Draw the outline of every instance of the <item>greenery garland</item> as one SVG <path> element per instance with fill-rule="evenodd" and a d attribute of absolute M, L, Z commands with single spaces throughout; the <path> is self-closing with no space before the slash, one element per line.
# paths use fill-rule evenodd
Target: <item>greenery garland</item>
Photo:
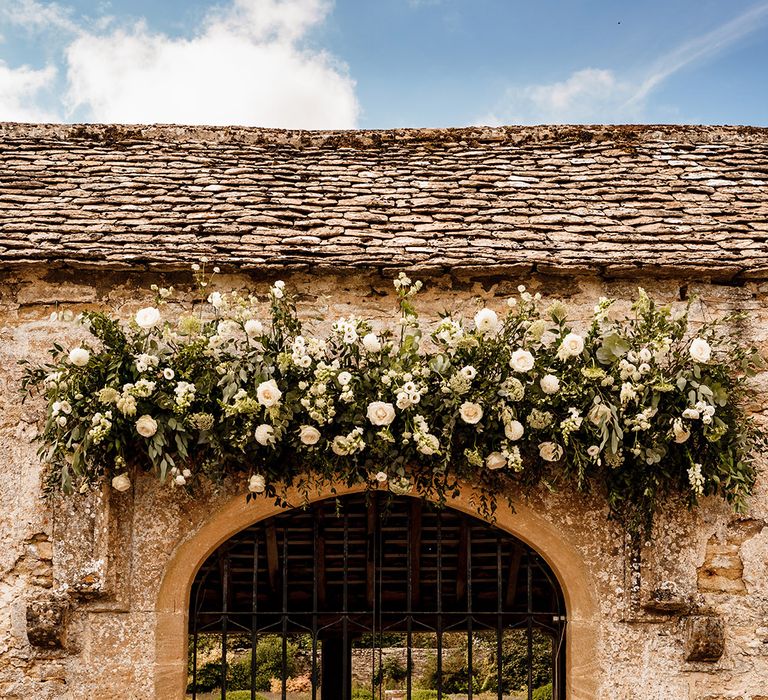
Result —
<path fill-rule="evenodd" d="M 173 319 L 162 312 L 174 290 L 154 287 L 157 306 L 141 309 L 128 325 L 102 312 L 86 312 L 79 317 L 95 340 L 69 349 L 55 343 L 50 364 L 26 364 L 23 391 L 42 390 L 48 402 L 39 455 L 49 468 L 47 491 L 84 492 L 106 478 L 119 490 L 129 489 L 131 468 L 151 469 L 162 481 L 191 493 L 201 475 L 219 481 L 225 474 L 243 474 L 251 497 L 262 492 L 281 501 L 289 484 L 308 492 L 312 485 L 337 481 L 424 495 L 442 502 L 466 479 L 479 489 L 478 508 L 486 516 L 495 510 L 497 494 L 509 497 L 537 485 L 582 491 L 596 487 L 606 494 L 611 514 L 634 533 L 649 527 L 661 499 L 676 495 L 692 507 L 702 495 L 719 493 L 741 511 L 756 479 L 751 455 L 768 441 L 739 405 L 746 381 L 763 363 L 756 350 L 742 346 L 724 330 L 737 316 L 702 325 L 692 338 L 688 332 L 688 309 L 677 315 L 653 302 L 641 288 L 629 317 L 613 318 L 610 300 L 601 297 L 585 334 L 572 331 L 563 302 L 544 305 L 521 286 L 502 319 L 490 308 L 479 309 L 472 324 L 445 315 L 425 339 L 413 301 L 422 284 L 401 274 L 395 282 L 400 309 L 399 330 L 375 332 L 370 321 L 352 317 L 337 320 L 326 338 L 303 331 L 293 297 L 279 281 L 269 290 L 270 322 L 263 324 L 258 317 L 261 304 L 254 296 L 210 292 L 211 277 L 195 265 L 197 281 L 207 300 L 198 311 Z"/>

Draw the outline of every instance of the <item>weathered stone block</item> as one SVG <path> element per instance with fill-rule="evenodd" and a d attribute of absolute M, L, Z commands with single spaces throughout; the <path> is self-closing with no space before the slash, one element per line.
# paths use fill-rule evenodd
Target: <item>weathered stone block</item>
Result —
<path fill-rule="evenodd" d="M 725 633 L 723 620 L 719 616 L 709 615 L 689 616 L 686 621 L 686 660 L 690 662 L 712 662 L 720 659 L 724 651 Z"/>
<path fill-rule="evenodd" d="M 26 613 L 27 635 L 30 643 L 34 646 L 48 648 L 63 648 L 65 643 L 65 636 L 66 620 L 69 607 L 68 599 L 55 595 L 47 595 L 28 601 Z"/>
<path fill-rule="evenodd" d="M 673 581 L 664 581 L 652 590 L 649 595 L 647 600 L 643 603 L 643 607 L 646 611 L 656 613 L 676 614 L 688 611 L 690 607 L 690 600 L 680 592 L 678 587 Z"/>

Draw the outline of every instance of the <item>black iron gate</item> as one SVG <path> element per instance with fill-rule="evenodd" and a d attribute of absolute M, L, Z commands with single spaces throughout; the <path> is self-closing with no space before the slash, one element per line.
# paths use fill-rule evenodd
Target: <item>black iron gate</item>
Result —
<path fill-rule="evenodd" d="M 354 698 L 412 697 L 417 687 L 421 697 L 447 698 L 512 697 L 564 699 L 565 609 L 562 594 L 551 570 L 530 546 L 476 518 L 449 509 L 437 510 L 417 498 L 373 494 L 326 500 L 308 508 L 287 511 L 246 529 L 219 547 L 201 567 L 191 590 L 189 695 L 194 699 L 238 697 L 257 699 L 264 690 L 277 694 L 272 697 L 347 700 Z"/>

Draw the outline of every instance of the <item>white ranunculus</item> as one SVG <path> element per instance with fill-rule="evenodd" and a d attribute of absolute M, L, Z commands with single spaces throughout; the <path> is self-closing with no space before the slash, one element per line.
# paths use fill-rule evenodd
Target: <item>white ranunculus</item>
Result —
<path fill-rule="evenodd" d="M 473 380 L 477 374 L 476 370 L 473 366 L 469 365 L 462 368 L 459 372 L 462 376 L 468 380 Z"/>
<path fill-rule="evenodd" d="M 248 337 L 252 337 L 263 334 L 263 327 L 262 323 L 258 320 L 254 319 L 250 319 L 244 323 L 244 329 Z"/>
<path fill-rule="evenodd" d="M 695 338 L 691 343 L 689 350 L 691 358 L 698 363 L 708 363 L 711 357 L 711 346 L 703 339 L 699 338 Z"/>
<path fill-rule="evenodd" d="M 338 374 L 337 379 L 339 385 L 343 387 L 348 385 L 352 379 L 352 375 L 347 371 L 343 371 Z"/>
<path fill-rule="evenodd" d="M 272 444 L 274 442 L 275 434 L 273 426 L 266 424 L 260 424 L 255 430 L 254 436 L 256 440 L 260 445 L 265 446 Z"/>
<path fill-rule="evenodd" d="M 157 325 L 160 320 L 160 310 L 154 307 L 145 307 L 136 312 L 135 318 L 137 325 L 143 329 L 150 329 Z"/>
<path fill-rule="evenodd" d="M 559 379 L 555 376 L 551 374 L 548 374 L 541 378 L 540 382 L 540 386 L 543 392 L 547 394 L 555 394 L 559 390 L 560 384 Z"/>
<path fill-rule="evenodd" d="M 539 452 L 542 459 L 553 462 L 561 459 L 563 455 L 563 450 L 561 446 L 553 442 L 544 442 L 539 444 Z"/>
<path fill-rule="evenodd" d="M 483 409 L 480 404 L 473 402 L 464 402 L 460 408 L 460 417 L 465 423 L 472 424 L 476 424 L 483 418 Z"/>
<path fill-rule="evenodd" d="M 140 435 L 146 438 L 152 437 L 157 431 L 158 424 L 149 414 L 144 414 L 135 423 L 136 430 Z"/>
<path fill-rule="evenodd" d="M 675 442 L 679 443 L 683 443 L 687 441 L 690 436 L 690 432 L 685 427 L 681 419 L 677 419 L 673 421 L 673 431 Z"/>
<path fill-rule="evenodd" d="M 266 486 L 266 482 L 264 476 L 259 474 L 255 474 L 250 477 L 248 485 L 248 490 L 252 493 L 264 493 Z"/>
<path fill-rule="evenodd" d="M 578 333 L 568 333 L 563 339 L 559 349 L 563 356 L 568 357 L 574 357 L 580 355 L 584 349 L 584 340 Z"/>
<path fill-rule="evenodd" d="M 220 309 L 223 305 L 224 301 L 221 292 L 213 292 L 208 296 L 207 300 L 216 310 Z"/>
<path fill-rule="evenodd" d="M 378 471 L 375 476 L 375 480 L 379 483 L 383 483 L 387 481 L 388 477 L 387 473 L 383 471 Z"/>
<path fill-rule="evenodd" d="M 368 333 L 363 337 L 362 342 L 364 347 L 366 351 L 373 353 L 381 351 L 381 344 L 378 337 L 375 333 Z"/>
<path fill-rule="evenodd" d="M 257 399 L 260 404 L 268 408 L 275 406 L 280 400 L 282 393 L 278 387 L 274 379 L 269 380 L 261 383 L 257 388 Z"/>
<path fill-rule="evenodd" d="M 502 468 L 507 465 L 507 459 L 502 453 L 498 452 L 491 452 L 486 458 L 485 463 L 487 468 L 491 470 L 497 470 Z"/>
<path fill-rule="evenodd" d="M 319 441 L 321 434 L 317 428 L 307 425 L 301 425 L 299 436 L 302 443 L 306 445 L 315 445 Z"/>
<path fill-rule="evenodd" d="M 395 417 L 395 407 L 390 403 L 380 401 L 376 401 L 369 404 L 367 410 L 367 416 L 370 422 L 376 426 L 386 426 L 391 424 Z"/>
<path fill-rule="evenodd" d="M 129 478 L 127 473 L 123 473 L 118 475 L 113 478 L 111 484 L 114 489 L 120 492 L 124 492 L 131 488 L 131 482 Z"/>
<path fill-rule="evenodd" d="M 513 441 L 517 441 L 523 436 L 524 432 L 524 427 L 520 421 L 513 420 L 505 425 L 505 435 L 509 440 Z"/>
<path fill-rule="evenodd" d="M 173 369 L 169 368 L 165 368 L 163 371 L 163 375 L 166 380 L 171 380 L 174 378 L 175 374 Z"/>
<path fill-rule="evenodd" d="M 498 330 L 499 324 L 496 312 L 488 308 L 483 308 L 474 316 L 474 322 L 477 329 L 483 335 L 494 333 Z"/>
<path fill-rule="evenodd" d="M 512 369 L 518 372 L 528 372 L 534 367 L 534 357 L 530 352 L 522 349 L 517 349 L 511 354 L 510 365 Z"/>
<path fill-rule="evenodd" d="M 86 366 L 90 358 L 90 354 L 88 350 L 84 348 L 78 347 L 71 350 L 68 357 L 70 363 L 75 366 L 82 367 Z"/>

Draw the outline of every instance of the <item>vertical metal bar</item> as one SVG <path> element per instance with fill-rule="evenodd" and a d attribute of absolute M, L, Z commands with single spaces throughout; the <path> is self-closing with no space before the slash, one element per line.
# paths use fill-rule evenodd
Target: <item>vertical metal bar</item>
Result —
<path fill-rule="evenodd" d="M 345 509 L 343 524 L 343 599 L 342 634 L 343 638 L 342 651 L 343 656 L 342 663 L 343 674 L 342 685 L 342 697 L 338 700 L 347 700 L 350 696 L 349 680 L 350 672 L 349 666 L 350 662 L 349 634 L 348 625 L 348 578 L 349 572 L 348 568 L 349 546 L 349 518 L 348 511 Z"/>
<path fill-rule="evenodd" d="M 533 596 L 532 573 L 532 553 L 529 549 L 526 554 L 527 570 L 527 580 L 526 584 L 527 602 L 527 653 L 526 658 L 527 662 L 528 682 L 528 691 L 527 696 L 529 700 L 533 700 L 533 629 L 532 625 L 533 619 Z"/>
<path fill-rule="evenodd" d="M 411 700 L 412 694 L 412 673 L 413 669 L 412 648 L 412 597 L 413 575 L 412 566 L 413 562 L 412 557 L 412 544 L 410 535 L 412 524 L 412 509 L 410 506 L 407 511 L 407 527 L 405 533 L 407 554 L 406 607 L 406 636 L 407 648 L 406 669 L 407 673 L 406 680 L 406 696 L 407 700 Z"/>
<path fill-rule="evenodd" d="M 503 696 L 503 691 L 502 687 L 503 681 L 502 671 L 503 635 L 502 604 L 503 600 L 502 595 L 503 586 L 502 565 L 502 547 L 501 538 L 497 536 L 496 558 L 497 572 L 497 609 L 496 644 L 497 678 L 497 700 L 502 700 Z"/>
<path fill-rule="evenodd" d="M 258 529 L 254 529 L 253 542 L 253 559 L 252 582 L 251 640 L 250 690 L 251 692 L 251 700 L 256 700 L 256 672 L 257 668 L 256 663 L 257 631 L 258 621 L 257 617 L 258 609 L 258 570 L 259 548 L 259 533 Z"/>
<path fill-rule="evenodd" d="M 311 680 L 311 696 L 312 700 L 317 700 L 317 681 L 318 677 L 317 664 L 318 610 L 318 560 L 319 552 L 317 546 L 313 547 L 313 583 L 312 606 L 312 651 L 311 672 L 310 676 Z M 323 506 L 318 506 L 312 510 L 313 518 L 313 542 L 317 544 L 319 535 L 319 529 L 317 509 Z"/>
<path fill-rule="evenodd" d="M 288 526 L 286 525 L 283 530 L 282 567 L 282 617 L 281 621 L 282 643 L 281 692 L 281 696 L 282 700 L 286 700 L 287 694 L 287 654 L 288 608 L 288 569 L 287 532 Z"/>
<path fill-rule="evenodd" d="M 227 661 L 227 644 L 228 622 L 229 592 L 229 580 L 230 566 L 229 551 L 227 550 L 222 555 L 223 559 L 222 574 L 222 635 L 221 690 L 221 700 L 226 700 L 226 683 Z"/>
<path fill-rule="evenodd" d="M 467 700 L 473 700 L 473 658 L 472 595 L 472 572 L 471 557 L 472 549 L 471 545 L 472 539 L 472 523 L 465 518 L 467 527 L 466 546 L 466 568 L 467 590 L 467 641 L 468 691 Z"/>
<path fill-rule="evenodd" d="M 442 700 L 442 688 L 443 684 L 442 673 L 442 641 L 443 630 L 442 607 L 442 520 L 441 522 L 442 511 L 437 511 L 437 535 L 436 558 L 437 601 L 437 700 Z"/>
<path fill-rule="evenodd" d="M 197 694 L 196 688 L 197 682 L 197 662 L 198 640 L 197 621 L 198 614 L 197 605 L 193 611 L 193 658 L 192 681 L 192 700 L 196 700 Z"/>

